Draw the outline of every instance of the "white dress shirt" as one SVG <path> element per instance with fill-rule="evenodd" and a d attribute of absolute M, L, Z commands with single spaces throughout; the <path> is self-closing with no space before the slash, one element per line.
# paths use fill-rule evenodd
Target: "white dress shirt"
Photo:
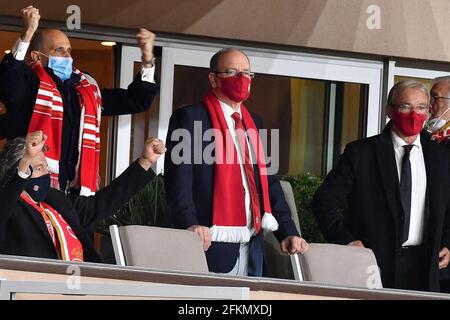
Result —
<path fill-rule="evenodd" d="M 24 179 L 28 179 L 31 175 L 32 174 L 30 169 L 28 167 L 26 172 L 21 171 L 18 167 L 18 172 L 17 172 L 20 178 Z"/>
<path fill-rule="evenodd" d="M 235 122 L 232 116 L 235 112 L 239 113 L 242 120 L 242 114 L 240 108 L 237 112 L 230 106 L 223 102 L 219 100 L 220 105 L 221 107 L 231 135 L 233 139 L 236 148 L 238 159 L 240 164 L 243 187 L 245 194 L 245 206 L 246 210 L 247 226 L 250 230 L 250 234 L 253 235 L 255 231 L 253 227 L 252 216 L 250 205 L 251 205 L 249 188 L 245 171 L 243 157 L 239 144 L 236 130 L 235 126 Z M 252 155 L 251 149 L 249 154 Z M 249 150 L 249 143 L 247 143 Z"/>
<path fill-rule="evenodd" d="M 24 60 L 27 51 L 30 43 L 28 42 L 24 42 L 19 38 L 16 42 L 11 51 L 12 54 L 15 59 L 20 61 Z M 155 66 L 148 68 L 142 66 L 141 71 L 141 80 L 146 82 L 155 83 L 154 76 L 155 70 Z"/>
<path fill-rule="evenodd" d="M 409 235 L 408 240 L 402 246 L 414 246 L 421 245 L 423 240 L 423 235 L 425 212 L 426 199 L 427 179 L 426 171 L 422 147 L 419 135 L 413 143 L 414 147 L 412 149 L 410 154 L 411 172 L 412 187 L 411 194 L 411 207 L 410 218 Z M 404 147 L 407 143 L 392 131 L 391 135 L 394 147 L 398 176 L 400 181 L 401 177 L 402 163 L 402 159 L 405 152 Z"/>

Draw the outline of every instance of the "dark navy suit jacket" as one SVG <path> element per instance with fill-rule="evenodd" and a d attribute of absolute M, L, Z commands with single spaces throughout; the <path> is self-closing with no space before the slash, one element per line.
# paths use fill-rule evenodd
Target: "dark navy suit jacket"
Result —
<path fill-rule="evenodd" d="M 212 222 L 214 179 L 214 164 L 205 163 L 202 154 L 206 147 L 211 144 L 211 141 L 202 141 L 203 132 L 212 128 L 210 117 L 206 108 L 202 103 L 177 109 L 171 116 L 166 142 L 168 151 L 166 151 L 164 176 L 167 197 L 171 220 L 174 227 L 184 229 L 194 225 L 212 226 Z M 268 175 L 270 199 L 273 214 L 279 224 L 279 229 L 275 234 L 279 241 L 288 236 L 299 235 L 292 220 L 289 208 L 284 198 L 280 183 L 276 177 Z M 232 270 L 237 260 L 240 245 L 236 243 L 229 243 L 213 242 L 206 254 L 209 270 L 213 272 L 226 273 Z M 262 276 L 263 264 L 263 231 L 250 240 L 249 269 L 249 275 L 256 276 Z M 185 133 L 189 133 L 193 138 L 187 153 L 180 152 L 179 139 L 171 136 L 175 129 L 185 129 Z M 191 161 L 189 163 L 175 164 L 172 155 L 173 150 L 175 155 L 181 154 Z M 251 115 L 258 129 L 262 128 L 262 122 L 257 116 Z M 194 124 L 201 125 L 201 129 L 194 130 Z M 258 175 L 255 175 L 257 182 L 258 190 L 260 190 Z M 200 159 L 201 163 L 194 163 L 194 158 Z"/>

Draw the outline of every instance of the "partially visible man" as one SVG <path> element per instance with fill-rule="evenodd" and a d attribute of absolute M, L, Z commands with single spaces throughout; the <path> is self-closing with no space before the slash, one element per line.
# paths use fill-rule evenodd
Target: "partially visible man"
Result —
<path fill-rule="evenodd" d="M 433 139 L 435 139 L 450 149 L 450 76 L 440 77 L 434 79 L 433 85 L 430 91 L 430 109 L 431 117 L 427 125 L 427 129 L 431 134 Z M 441 283 L 441 291 L 444 292 L 450 293 L 450 268 L 446 268 L 440 271 Z"/>
<path fill-rule="evenodd" d="M 17 137 L 7 142 L 0 157 L 0 254 L 15 255 L 83 262 L 102 262 L 100 258 L 88 236 L 88 232 L 96 222 L 109 216 L 115 212 L 133 196 L 148 184 L 155 175 L 151 167 L 165 151 L 164 143 L 158 139 L 150 139 L 146 141 L 140 158 L 131 164 L 122 174 L 93 196 L 77 196 L 70 198 L 59 190 L 51 188 L 47 161 L 44 154 L 46 142 L 49 138 L 41 131 L 28 133 L 27 138 Z"/>
<path fill-rule="evenodd" d="M 447 143 L 450 139 L 450 76 L 445 77 L 441 77 L 434 79 L 433 85 L 430 91 L 430 109 L 431 117 L 427 125 L 428 131 L 432 134 L 432 138 L 442 142 Z"/>
<path fill-rule="evenodd" d="M 235 275 L 263 276 L 263 229 L 273 231 L 281 243 L 281 250 L 288 254 L 306 252 L 308 245 L 305 240 L 300 238 L 293 222 L 279 182 L 273 175 L 267 175 L 264 151 L 258 131 L 262 126 L 261 120 L 256 116 L 249 113 L 243 103 L 249 97 L 251 82 L 254 75 L 251 71 L 248 57 L 241 51 L 234 49 L 225 49 L 218 52 L 211 58 L 210 65 L 209 80 L 211 88 L 201 103 L 181 108 L 173 113 L 170 120 L 167 141 L 168 152 L 165 158 L 165 186 L 172 223 L 177 228 L 190 230 L 196 233 L 202 240 L 210 271 Z M 214 143 L 204 140 L 205 132 L 210 132 L 214 128 Z M 187 132 L 189 141 L 179 141 L 178 133 Z M 184 161 L 175 160 L 181 155 Z M 180 145 L 185 147 L 180 153 Z M 211 153 L 211 144 L 215 150 Z"/>
<path fill-rule="evenodd" d="M 450 157 L 448 151 L 431 138 L 423 129 L 429 108 L 429 92 L 421 82 L 409 80 L 395 84 L 389 94 L 386 111 L 391 120 L 380 135 L 353 142 L 347 145 L 336 168 L 331 171 L 315 195 L 312 204 L 313 212 L 324 235 L 329 242 L 345 245 L 365 246 L 373 250 L 381 271 L 381 277 L 384 287 L 415 290 L 439 291 L 439 269 L 447 268 L 450 258 L 450 169 Z"/>
<path fill-rule="evenodd" d="M 100 90 L 95 80 L 90 76 L 73 67 L 70 41 L 64 33 L 55 29 L 46 29 L 36 32 L 40 19 L 39 10 L 31 6 L 22 9 L 24 24 L 23 32 L 9 54 L 6 55 L 0 65 L 0 94 L 3 98 L 7 110 L 5 131 L 7 139 L 24 136 L 29 132 L 41 130 L 48 136 L 49 149 L 46 155 L 52 178 L 52 186 L 64 191 L 73 190 L 75 194 L 90 195 L 96 192 L 98 185 L 98 170 L 100 143 L 100 115 L 118 115 L 142 112 L 149 108 L 158 90 L 158 85 L 154 83 L 153 50 L 154 34 L 144 29 L 137 34 L 137 40 L 142 52 L 142 71 L 126 89 L 108 89 Z M 28 49 L 27 62 L 23 61 Z"/>

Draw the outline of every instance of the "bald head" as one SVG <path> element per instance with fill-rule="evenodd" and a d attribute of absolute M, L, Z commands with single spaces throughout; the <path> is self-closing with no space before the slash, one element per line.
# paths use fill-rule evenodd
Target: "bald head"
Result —
<path fill-rule="evenodd" d="M 431 106 L 430 111 L 433 118 L 437 118 L 441 117 L 445 120 L 450 120 L 450 113 L 446 111 L 450 108 L 450 76 L 441 77 L 434 79 L 432 87 L 430 91 L 431 99 Z"/>
<path fill-rule="evenodd" d="M 55 29 L 44 29 L 35 33 L 35 34 L 30 44 L 29 52 L 32 60 L 34 61 L 38 60 L 46 67 L 48 60 L 47 56 L 52 56 L 69 57 L 71 52 L 71 47 L 70 42 L 68 38 L 65 33 L 59 30 Z"/>

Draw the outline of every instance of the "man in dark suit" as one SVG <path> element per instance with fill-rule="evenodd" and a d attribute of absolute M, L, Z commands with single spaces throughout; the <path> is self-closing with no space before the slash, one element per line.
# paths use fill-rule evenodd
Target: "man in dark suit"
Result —
<path fill-rule="evenodd" d="M 383 287 L 416 290 L 439 291 L 439 269 L 447 267 L 450 257 L 449 247 L 450 243 L 449 205 L 450 187 L 450 160 L 448 151 L 430 138 L 429 134 L 422 130 L 429 110 L 429 93 L 422 83 L 411 80 L 396 83 L 389 94 L 386 111 L 391 121 L 380 135 L 354 142 L 348 144 L 336 168 L 331 171 L 313 199 L 312 208 L 321 229 L 329 242 L 345 245 L 365 246 L 373 250 L 380 268 Z"/>
<path fill-rule="evenodd" d="M 5 56 L 0 64 L 0 94 L 6 107 L 5 125 L 1 130 L 7 139 L 26 136 L 28 132 L 43 130 L 48 137 L 49 151 L 46 155 L 52 176 L 52 185 L 63 191 L 70 190 L 74 194 L 90 195 L 96 192 L 98 171 L 98 157 L 88 155 L 93 146 L 100 151 L 100 115 L 109 116 L 138 113 L 148 109 L 159 89 L 154 80 L 153 52 L 154 34 L 142 28 L 137 35 L 137 41 L 142 53 L 142 67 L 141 71 L 127 89 L 99 89 L 95 79 L 73 67 L 71 54 L 72 48 L 69 39 L 62 31 L 55 29 L 45 29 L 37 31 L 40 18 L 39 10 L 31 5 L 22 10 L 24 25 L 23 31 L 10 53 Z M 45 114 L 50 114 L 49 119 L 45 118 Z"/>
<path fill-rule="evenodd" d="M 304 252 L 307 248 L 307 243 L 299 236 L 292 219 L 279 182 L 275 177 L 267 174 L 261 141 L 257 130 L 263 128 L 260 119 L 249 113 L 242 103 L 249 97 L 251 80 L 254 75 L 250 70 L 249 58 L 241 51 L 234 49 L 223 49 L 211 58 L 209 78 L 211 89 L 201 103 L 181 108 L 174 112 L 171 116 L 167 138 L 168 153 L 165 159 L 165 186 L 172 223 L 177 228 L 190 230 L 198 234 L 203 243 L 210 271 L 235 275 L 263 276 L 263 233 L 261 229 L 273 231 L 280 241 L 282 250 L 286 253 Z M 180 142 L 180 135 L 184 136 Z M 211 144 L 211 137 L 215 140 Z"/>
<path fill-rule="evenodd" d="M 450 77 L 448 76 L 435 78 L 430 93 L 430 110 L 431 116 L 427 125 L 427 129 L 432 136 L 432 139 L 436 139 L 440 143 L 446 146 L 450 151 Z M 441 291 L 443 292 L 450 293 L 450 268 L 441 269 Z"/>
<path fill-rule="evenodd" d="M 149 139 L 145 144 L 141 157 L 134 163 L 109 185 L 90 197 L 80 196 L 70 198 L 60 191 L 50 187 L 50 177 L 46 159 L 42 150 L 47 138 L 41 131 L 29 133 L 25 139 L 19 137 L 8 141 L 0 158 L 0 254 L 15 255 L 74 261 L 102 262 L 87 234 L 87 229 L 94 225 L 98 220 L 108 217 L 116 211 L 148 183 L 155 175 L 150 168 L 165 150 L 163 143 L 158 139 Z"/>

